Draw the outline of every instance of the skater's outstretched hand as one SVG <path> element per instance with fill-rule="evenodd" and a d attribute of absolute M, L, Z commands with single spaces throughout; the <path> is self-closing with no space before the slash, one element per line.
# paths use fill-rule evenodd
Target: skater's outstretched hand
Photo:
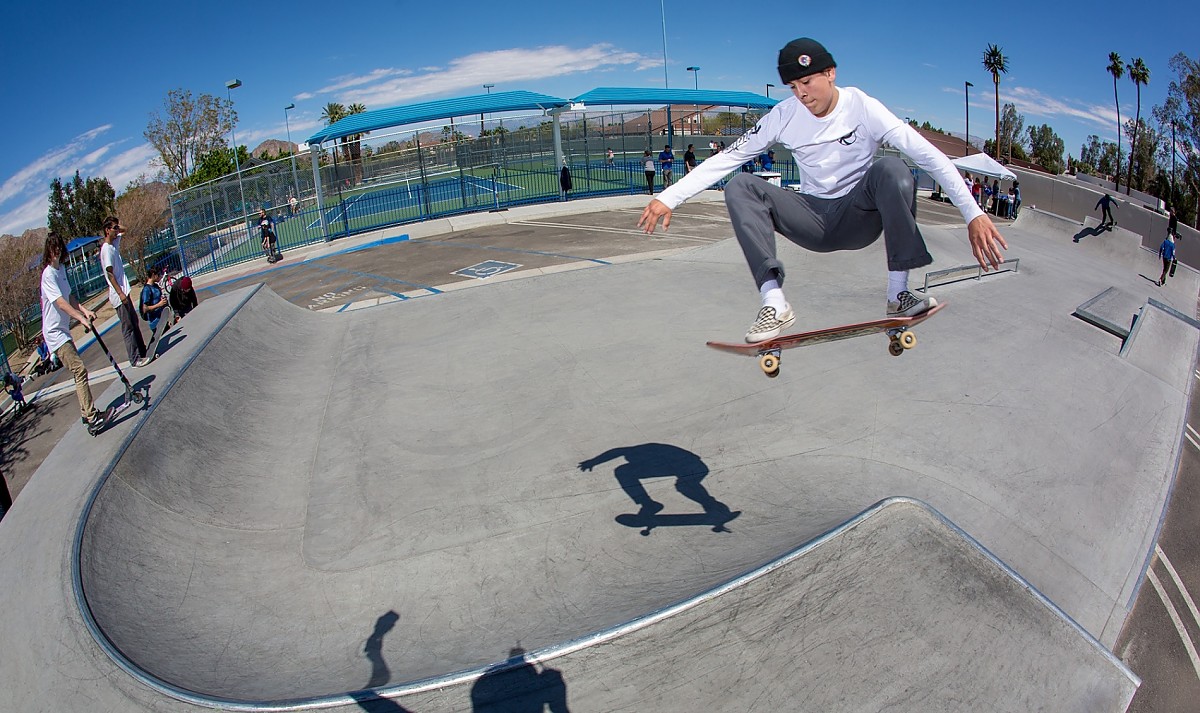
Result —
<path fill-rule="evenodd" d="M 652 234 L 656 226 L 661 218 L 664 231 L 668 229 L 671 221 L 672 214 L 672 210 L 658 199 L 652 199 L 642 213 L 638 223 L 638 227 L 643 229 L 645 233 Z"/>
<path fill-rule="evenodd" d="M 983 270 L 998 269 L 1004 259 L 1001 250 L 1008 247 L 1006 242 L 988 216 L 984 214 L 973 219 L 968 226 L 968 235 L 974 256 Z"/>

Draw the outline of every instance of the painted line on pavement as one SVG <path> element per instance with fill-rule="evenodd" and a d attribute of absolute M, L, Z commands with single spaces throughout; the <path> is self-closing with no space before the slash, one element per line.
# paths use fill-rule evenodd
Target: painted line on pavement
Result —
<path fill-rule="evenodd" d="M 1174 605 L 1170 600 L 1161 582 L 1151 568 L 1148 572 L 1148 578 L 1165 606 L 1187 652 L 1197 678 L 1200 679 L 1200 658 L 1193 643 L 1185 631 L 1182 619 Z"/>
<path fill-rule="evenodd" d="M 1171 578 L 1178 590 L 1182 595 L 1192 616 L 1192 620 L 1200 627 L 1200 611 L 1197 607 L 1195 602 L 1186 588 L 1180 576 L 1160 546 L 1156 543 L 1155 548 L 1156 554 L 1167 570 Z"/>

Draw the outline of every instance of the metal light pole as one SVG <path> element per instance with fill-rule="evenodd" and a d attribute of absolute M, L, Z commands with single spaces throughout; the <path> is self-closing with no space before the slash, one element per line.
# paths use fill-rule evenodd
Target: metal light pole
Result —
<path fill-rule="evenodd" d="M 694 87 L 698 91 L 698 73 L 701 68 L 697 66 L 686 67 L 687 71 L 694 72 L 694 78 L 695 82 Z"/>
<path fill-rule="evenodd" d="M 966 116 L 966 132 L 964 138 L 964 157 L 969 155 L 969 87 L 975 86 L 970 82 L 965 80 L 964 92 L 965 96 Z"/>
<path fill-rule="evenodd" d="M 770 99 L 770 88 L 777 86 L 771 83 L 766 83 L 766 98 Z"/>
<path fill-rule="evenodd" d="M 484 114 L 485 113 L 481 112 L 480 125 L 480 133 L 481 138 L 484 130 Z M 492 84 L 483 84 L 483 86 L 487 92 L 488 95 L 490 95 L 490 89 L 496 85 Z"/>
<path fill-rule="evenodd" d="M 665 18 L 665 0 L 660 0 L 660 14 L 662 27 L 664 66 L 664 88 L 669 90 L 668 58 L 667 49 L 667 36 Z M 669 102 L 666 107 L 668 144 L 672 143 L 673 139 L 673 123 L 671 113 L 671 105 Z"/>
<path fill-rule="evenodd" d="M 300 192 L 298 184 L 298 179 L 295 153 L 296 155 L 296 148 L 292 143 L 290 136 L 290 124 L 288 115 L 288 111 L 295 108 L 295 104 L 291 103 L 284 108 L 285 114 L 285 127 L 287 131 L 287 135 L 289 144 L 289 152 L 291 155 L 291 161 L 295 192 L 294 195 L 298 202 L 300 199 Z"/>
<path fill-rule="evenodd" d="M 235 169 L 237 177 L 241 202 L 240 212 L 244 218 L 246 213 L 246 204 L 242 179 L 240 172 L 240 162 L 238 156 L 238 152 L 234 122 L 231 121 L 231 136 L 233 143 L 233 150 L 235 161 Z M 234 79 L 226 82 L 227 92 L 227 99 L 231 109 L 232 107 L 231 91 L 243 85 L 239 79 Z"/>

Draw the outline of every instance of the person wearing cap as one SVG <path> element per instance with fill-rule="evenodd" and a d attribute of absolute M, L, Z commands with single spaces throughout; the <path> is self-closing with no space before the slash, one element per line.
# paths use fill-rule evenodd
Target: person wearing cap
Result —
<path fill-rule="evenodd" d="M 198 302 L 190 277 L 184 276 L 174 283 L 170 291 L 168 300 L 175 315 L 176 323 L 197 306 Z"/>
<path fill-rule="evenodd" d="M 664 149 L 659 155 L 658 159 L 663 171 L 663 183 L 664 187 L 669 187 L 673 181 L 673 161 L 674 157 L 671 145 L 666 145 Z"/>
<path fill-rule="evenodd" d="M 95 318 L 95 314 L 80 303 L 72 292 L 65 266 L 61 261 L 67 253 L 65 242 L 58 233 L 51 231 L 45 239 L 40 286 L 40 302 L 42 322 L 42 335 L 48 349 L 60 359 L 73 376 L 82 419 L 88 426 L 97 427 L 103 423 L 104 414 L 95 408 L 93 395 L 90 389 L 87 369 L 79 355 L 70 333 L 70 318 L 78 320 L 87 328 Z"/>
<path fill-rule="evenodd" d="M 146 346 L 140 330 L 139 319 L 130 294 L 130 283 L 125 272 L 124 261 L 119 252 L 120 240 L 124 232 L 117 217 L 111 216 L 103 221 L 103 243 L 100 250 L 100 261 L 109 288 L 108 292 L 109 302 L 116 310 L 119 320 L 125 345 L 127 350 L 130 366 L 139 367 L 146 364 Z"/>
<path fill-rule="evenodd" d="M 984 270 L 999 266 L 1007 243 L 973 198 L 947 157 L 879 102 L 858 88 L 836 86 L 837 64 L 825 47 L 810 37 L 789 42 L 778 54 L 779 77 L 792 91 L 728 149 L 712 157 L 648 203 L 637 225 L 651 234 L 660 220 L 667 230 L 674 208 L 778 143 L 791 152 L 801 175 L 797 191 L 779 187 L 750 174 L 735 174 L 725 187 L 726 203 L 734 231 L 760 292 L 761 307 L 745 339 L 752 344 L 774 338 L 796 318 L 783 293 L 784 267 L 776 255 L 775 232 L 804 248 L 818 252 L 863 249 L 884 235 L 888 273 L 885 311 L 888 317 L 910 317 L 931 309 L 937 303 L 929 296 L 918 297 L 908 290 L 908 272 L 933 262 L 916 223 L 916 190 L 914 177 L 902 159 L 893 156 L 875 160 L 876 150 L 885 142 L 905 153 L 942 185 L 965 220 L 974 257 Z"/>

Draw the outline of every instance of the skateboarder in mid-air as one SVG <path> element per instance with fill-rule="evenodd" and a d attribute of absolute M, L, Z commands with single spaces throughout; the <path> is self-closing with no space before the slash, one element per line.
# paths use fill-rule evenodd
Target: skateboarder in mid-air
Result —
<path fill-rule="evenodd" d="M 783 295 L 784 266 L 776 257 L 775 232 L 803 247 L 818 252 L 862 249 L 884 235 L 888 266 L 887 317 L 913 317 L 933 308 L 937 302 L 929 296 L 918 297 L 908 290 L 908 272 L 932 262 L 916 223 L 916 188 L 912 173 L 900 158 L 875 159 L 876 150 L 885 142 L 900 149 L 942 185 L 966 222 L 973 255 L 984 270 L 999 266 L 1006 243 L 990 219 L 975 202 L 949 159 L 879 102 L 859 89 L 836 87 L 837 66 L 831 54 L 817 41 L 804 37 L 790 42 L 779 52 L 778 69 L 781 80 L 791 88 L 792 96 L 780 102 L 732 146 L 704 162 L 654 199 L 642 213 L 638 225 L 650 234 L 660 220 L 669 229 L 673 208 L 778 143 L 790 150 L 801 171 L 799 192 L 779 187 L 751 174 L 737 173 L 725 188 L 725 199 L 733 227 L 761 296 L 761 308 L 745 338 L 750 344 L 770 340 L 795 321 L 795 313 Z"/>
<path fill-rule="evenodd" d="M 1117 202 L 1107 193 L 1096 203 L 1096 208 L 1102 209 L 1102 216 L 1099 227 L 1103 228 L 1107 227 L 1111 228 L 1116 224 L 1110 209 L 1115 206 Z"/>

